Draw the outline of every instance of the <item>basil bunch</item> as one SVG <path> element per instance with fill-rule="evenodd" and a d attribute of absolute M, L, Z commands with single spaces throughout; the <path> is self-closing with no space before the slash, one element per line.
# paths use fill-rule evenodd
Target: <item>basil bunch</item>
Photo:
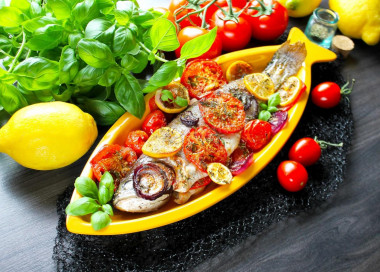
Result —
<path fill-rule="evenodd" d="M 164 52 L 176 50 L 179 46 L 175 26 L 166 19 L 167 15 L 151 10 L 141 10 L 136 1 L 92 0 L 12 0 L 8 6 L 0 0 L 0 60 L 4 69 L 0 69 L 0 109 L 12 114 L 17 110 L 29 104 L 58 100 L 73 103 L 92 115 L 99 125 L 112 125 L 126 110 L 140 119 L 145 111 L 144 94 L 166 85 L 182 74 L 187 60 L 201 55 L 210 48 L 216 36 L 216 29 L 185 44 L 181 50 L 181 58 L 170 61 L 165 59 Z M 142 73 L 149 64 L 153 67 L 153 76 L 146 81 Z"/>
<path fill-rule="evenodd" d="M 83 196 L 77 200 L 69 204 L 66 208 L 66 214 L 74 216 L 81 216 L 91 214 L 91 224 L 94 230 L 99 230 L 107 226 L 112 222 L 110 216 L 113 216 L 113 211 L 112 207 L 108 202 L 112 200 L 113 195 L 114 191 L 114 180 L 109 172 L 105 172 L 102 177 L 99 183 L 99 189 L 93 180 L 87 177 L 78 177 L 74 184 L 77 191 Z"/>

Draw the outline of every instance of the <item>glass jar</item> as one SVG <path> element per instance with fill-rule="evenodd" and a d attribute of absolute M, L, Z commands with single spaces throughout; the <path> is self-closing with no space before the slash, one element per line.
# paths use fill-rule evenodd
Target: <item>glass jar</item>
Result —
<path fill-rule="evenodd" d="M 305 32 L 306 36 L 313 42 L 321 46 L 326 48 L 330 48 L 332 40 L 336 31 L 339 18 L 338 14 L 332 10 L 328 9 L 320 8 L 316 8 L 313 12 L 309 19 Z"/>

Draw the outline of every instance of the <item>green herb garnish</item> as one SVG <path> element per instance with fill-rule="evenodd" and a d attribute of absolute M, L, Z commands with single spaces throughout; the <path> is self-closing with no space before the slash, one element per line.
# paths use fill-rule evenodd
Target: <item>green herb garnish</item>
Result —
<path fill-rule="evenodd" d="M 268 121 L 270 118 L 272 113 L 278 111 L 277 105 L 279 105 L 281 101 L 281 99 L 279 93 L 275 93 L 271 95 L 268 100 L 268 104 L 262 103 L 259 104 L 260 108 L 258 119 L 265 121 Z"/>

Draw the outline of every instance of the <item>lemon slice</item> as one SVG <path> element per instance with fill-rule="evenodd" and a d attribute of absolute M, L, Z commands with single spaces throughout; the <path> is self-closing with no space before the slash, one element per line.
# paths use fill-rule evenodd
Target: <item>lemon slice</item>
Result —
<path fill-rule="evenodd" d="M 261 73 L 255 73 L 244 76 L 244 82 L 245 86 L 256 98 L 261 100 L 263 101 L 267 101 L 270 95 L 272 95 L 275 91 L 275 87 L 273 82 L 270 77 L 265 74 Z"/>
<path fill-rule="evenodd" d="M 142 151 L 145 155 L 156 158 L 160 158 L 172 156 L 176 154 L 182 147 L 183 141 L 181 134 L 176 130 L 172 128 L 168 127 L 163 127 L 156 130 L 148 139 L 142 147 Z"/>
<path fill-rule="evenodd" d="M 207 172 L 212 181 L 220 185 L 230 184 L 232 180 L 233 177 L 231 171 L 224 165 L 220 163 L 210 163 L 207 167 Z"/>
<path fill-rule="evenodd" d="M 283 83 L 278 91 L 281 101 L 279 105 L 280 106 L 282 107 L 287 106 L 294 102 L 298 97 L 301 91 L 302 87 L 302 82 L 298 77 L 294 76 L 290 77 Z"/>
<path fill-rule="evenodd" d="M 227 69 L 226 74 L 226 78 L 228 82 L 242 78 L 246 75 L 253 73 L 253 67 L 248 63 L 244 61 L 239 60 L 232 63 Z"/>
<path fill-rule="evenodd" d="M 186 109 L 190 102 L 189 94 L 187 88 L 180 83 L 173 81 L 166 86 L 161 88 L 156 91 L 155 97 L 155 101 L 158 108 L 167 113 L 178 113 Z"/>

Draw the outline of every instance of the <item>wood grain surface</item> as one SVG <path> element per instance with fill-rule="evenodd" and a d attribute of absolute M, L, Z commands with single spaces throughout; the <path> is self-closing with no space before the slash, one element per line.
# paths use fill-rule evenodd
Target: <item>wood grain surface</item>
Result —
<path fill-rule="evenodd" d="M 352 147 L 347 159 L 347 171 L 345 181 L 331 198 L 316 210 L 286 220 L 273 225 L 258 237 L 252 237 L 194 268 L 188 267 L 193 271 L 380 271 L 380 101 L 380 45 L 369 47 L 359 40 L 355 40 L 356 47 L 344 64 L 343 73 L 346 78 L 356 78 L 357 83 L 351 98 L 355 127 Z M 62 169 L 51 171 L 34 171 L 20 166 L 5 154 L 0 153 L 0 271 L 56 271 L 52 256 L 57 223 L 56 200 L 66 187 L 72 184 L 81 171 L 92 149 L 85 156 L 75 163 Z M 307 19 L 291 20 L 291 24 L 304 29 Z M 168 1 L 143 1 L 145 7 L 161 5 Z M 7 116 L 3 113 L 0 117 L 1 125 L 6 122 Z M 101 128 L 98 141 L 108 128 Z M 323 1 L 323 6 L 327 6 L 327 1 Z"/>

